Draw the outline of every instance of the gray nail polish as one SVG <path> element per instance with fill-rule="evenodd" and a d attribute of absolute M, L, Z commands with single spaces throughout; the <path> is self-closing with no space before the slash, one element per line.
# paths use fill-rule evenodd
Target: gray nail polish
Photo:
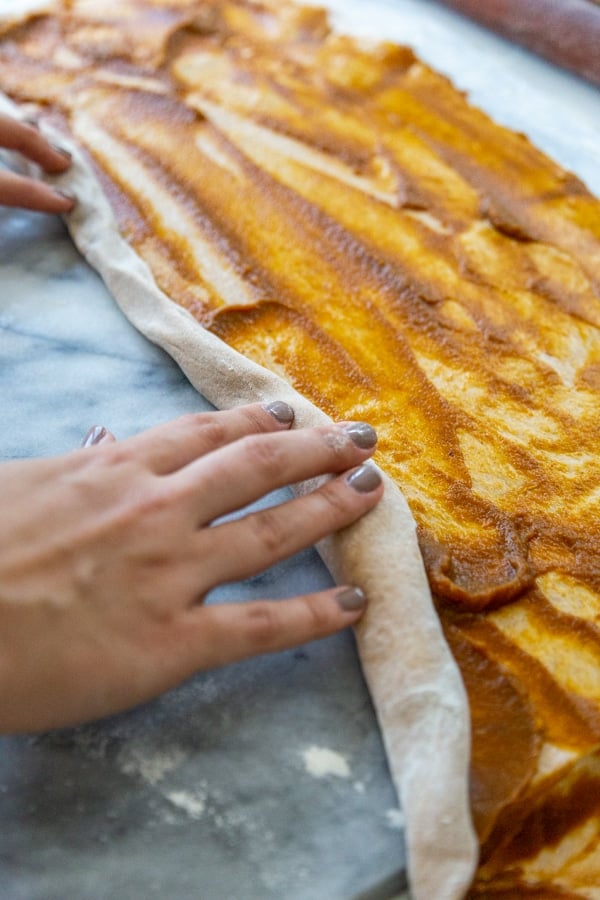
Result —
<path fill-rule="evenodd" d="M 336 601 L 343 611 L 357 611 L 363 609 L 367 603 L 367 598 L 363 591 L 357 587 L 348 587 L 340 590 L 336 595 Z"/>
<path fill-rule="evenodd" d="M 346 426 L 345 430 L 357 447 L 364 449 L 369 449 L 375 446 L 377 442 L 377 433 L 371 426 L 363 422 L 355 422 Z"/>
<path fill-rule="evenodd" d="M 101 442 L 107 433 L 106 428 L 103 426 L 96 425 L 89 429 L 84 438 L 81 445 L 83 448 L 95 445 Z"/>
<path fill-rule="evenodd" d="M 264 404 L 263 408 L 275 418 L 279 423 L 288 425 L 292 423 L 294 419 L 294 409 L 286 403 L 282 401 L 275 401 Z"/>
<path fill-rule="evenodd" d="M 54 193 L 64 199 L 66 199 L 72 202 L 76 202 L 76 197 L 71 193 L 67 191 L 60 189 L 54 189 Z"/>
<path fill-rule="evenodd" d="M 372 465 L 366 464 L 351 472 L 347 477 L 347 483 L 355 490 L 361 493 L 367 493 L 376 489 L 381 483 L 381 477 L 378 471 Z"/>
<path fill-rule="evenodd" d="M 56 144 L 52 143 L 51 146 L 54 151 L 60 154 L 70 161 L 72 160 L 72 154 L 66 149 Z"/>

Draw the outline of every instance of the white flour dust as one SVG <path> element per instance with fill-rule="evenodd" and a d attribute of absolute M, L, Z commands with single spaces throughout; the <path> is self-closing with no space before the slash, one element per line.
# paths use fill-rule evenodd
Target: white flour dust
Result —
<path fill-rule="evenodd" d="M 182 790 L 164 791 L 163 796 L 178 808 L 186 812 L 189 817 L 193 819 L 200 819 L 204 813 L 206 808 L 206 794 L 196 791 L 194 792 Z"/>
<path fill-rule="evenodd" d="M 397 808 L 387 809 L 385 814 L 388 826 L 392 829 L 397 830 L 403 830 L 405 823 L 405 819 L 403 811 Z"/>
<path fill-rule="evenodd" d="M 129 775 L 136 775 L 142 778 L 148 785 L 155 786 L 163 779 L 165 775 L 179 766 L 186 759 L 186 755 L 179 747 L 172 748 L 167 751 L 160 751 L 140 743 L 131 742 L 124 746 L 119 755 L 117 763 L 122 773 Z"/>
<path fill-rule="evenodd" d="M 350 767 L 346 758 L 341 754 L 328 748 L 324 748 L 313 745 L 302 751 L 302 755 L 306 771 L 315 778 L 321 778 L 332 776 L 342 778 L 346 778 L 350 777 L 351 773 Z"/>

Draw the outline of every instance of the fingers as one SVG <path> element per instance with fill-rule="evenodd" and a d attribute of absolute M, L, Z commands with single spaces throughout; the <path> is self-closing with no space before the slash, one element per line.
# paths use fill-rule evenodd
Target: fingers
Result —
<path fill-rule="evenodd" d="M 247 505 L 275 489 L 325 474 L 340 473 L 366 460 L 374 451 L 377 438 L 375 431 L 365 423 L 341 423 L 315 428 L 301 429 L 286 433 L 254 435 L 227 445 L 214 454 L 206 456 L 181 471 L 177 477 L 181 494 L 190 498 L 190 503 L 195 507 L 199 525 L 206 524 L 223 515 Z"/>
<path fill-rule="evenodd" d="M 0 114 L 0 147 L 17 152 L 31 161 L 38 164 L 49 174 L 57 174 L 66 170 L 71 162 L 70 154 L 65 150 L 52 144 L 46 139 L 35 125 L 30 122 L 23 122 L 11 116 Z"/>
<path fill-rule="evenodd" d="M 178 649 L 186 653 L 188 673 L 204 668 L 212 668 L 260 654 L 278 651 L 330 635 L 357 622 L 363 614 L 367 601 L 363 592 L 354 587 L 339 587 L 323 592 L 306 595 L 283 601 L 259 601 L 243 604 L 226 604 L 192 608 L 184 621 L 185 634 L 183 640 L 178 642 Z"/>
<path fill-rule="evenodd" d="M 72 162 L 68 152 L 51 144 L 33 124 L 20 121 L 11 116 L 0 114 L 0 147 L 16 152 L 38 165 L 49 174 L 58 174 L 66 170 Z M 11 207 L 15 207 L 49 213 L 67 213 L 73 208 L 75 201 L 73 197 L 38 181 L 9 171 L 0 171 L 0 204 Z"/>
<path fill-rule="evenodd" d="M 200 531 L 196 539 L 198 546 L 197 557 L 202 579 L 209 589 L 222 583 L 244 579 L 317 542 L 327 535 L 351 524 L 376 505 L 383 493 L 382 479 L 376 468 L 367 464 L 326 483 L 312 493 L 249 515 L 242 519 L 225 523 Z"/>
<path fill-rule="evenodd" d="M 212 451 L 248 435 L 288 429 L 292 424 L 294 416 L 292 408 L 281 401 L 274 401 L 265 405 L 257 404 L 242 406 L 226 411 L 191 414 L 161 425 L 121 442 L 119 447 L 135 456 L 137 460 L 159 475 L 166 475 L 176 471 L 202 456 Z"/>
<path fill-rule="evenodd" d="M 40 212 L 65 214 L 73 208 L 75 201 L 73 197 L 52 187 L 34 179 L 19 175 L 10 171 L 4 170 L 0 172 L 0 204 L 11 207 L 34 210 Z"/>

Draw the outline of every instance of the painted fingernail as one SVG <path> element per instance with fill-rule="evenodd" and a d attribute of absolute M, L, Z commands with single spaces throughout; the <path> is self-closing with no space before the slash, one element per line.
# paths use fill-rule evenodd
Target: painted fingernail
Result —
<path fill-rule="evenodd" d="M 51 143 L 50 145 L 55 152 L 57 152 L 70 161 L 72 160 L 72 154 L 68 150 L 64 148 L 59 145 Z"/>
<path fill-rule="evenodd" d="M 357 447 L 364 449 L 369 449 L 375 446 L 377 442 L 377 433 L 371 426 L 363 422 L 355 422 L 345 426 L 345 430 Z"/>
<path fill-rule="evenodd" d="M 364 592 L 359 587 L 348 587 L 340 590 L 336 595 L 336 601 L 343 611 L 357 611 L 365 608 L 367 604 L 367 598 Z"/>
<path fill-rule="evenodd" d="M 361 493 L 367 493 L 375 490 L 381 483 L 381 475 L 372 465 L 366 464 L 352 471 L 347 477 L 347 483 L 355 490 Z"/>
<path fill-rule="evenodd" d="M 107 433 L 106 427 L 97 425 L 91 427 L 86 434 L 81 444 L 82 448 L 88 447 L 99 444 L 103 440 Z"/>
<path fill-rule="evenodd" d="M 294 419 L 294 409 L 286 403 L 282 401 L 274 401 L 267 404 L 265 404 L 263 408 L 275 418 L 279 423 L 288 425 L 292 423 Z"/>
<path fill-rule="evenodd" d="M 72 203 L 76 203 L 76 197 L 70 192 L 60 189 L 54 189 L 54 193 L 63 199 L 65 199 Z"/>

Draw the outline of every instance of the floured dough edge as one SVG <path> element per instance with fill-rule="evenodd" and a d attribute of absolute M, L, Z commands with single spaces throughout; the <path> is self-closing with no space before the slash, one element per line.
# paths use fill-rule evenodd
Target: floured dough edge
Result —
<path fill-rule="evenodd" d="M 360 585 L 369 597 L 368 610 L 356 631 L 360 659 L 382 732 L 391 774 L 405 815 L 409 881 L 413 900 L 457 900 L 466 894 L 477 864 L 478 844 L 472 826 L 469 803 L 470 721 L 468 703 L 459 670 L 446 644 L 432 601 L 416 535 L 416 525 L 403 495 L 395 483 L 383 473 L 385 493 L 381 503 L 358 522 L 318 546 L 321 555 L 336 581 Z M 219 409 L 276 399 L 284 400 L 294 407 L 296 425 L 303 427 L 329 422 L 329 417 L 279 377 L 240 354 L 206 329 L 158 288 L 150 270 L 120 234 L 110 206 L 93 171 L 75 147 L 43 125 L 47 137 L 72 151 L 74 161 L 67 174 L 47 180 L 76 194 L 77 206 L 65 220 L 75 245 L 100 276 L 127 319 L 145 337 L 165 350 L 178 364 L 195 388 Z M 13 102 L 0 94 L 0 110 L 19 116 L 21 112 Z M 304 493 L 316 486 L 314 482 L 296 486 L 296 493 Z"/>

